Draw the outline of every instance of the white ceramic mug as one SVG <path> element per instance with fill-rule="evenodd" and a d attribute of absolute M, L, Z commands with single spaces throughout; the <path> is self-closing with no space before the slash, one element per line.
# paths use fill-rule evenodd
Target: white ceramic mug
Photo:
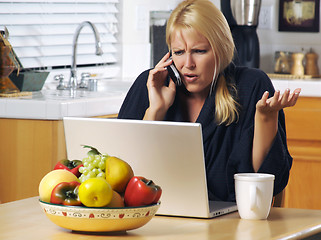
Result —
<path fill-rule="evenodd" d="M 273 189 L 275 176 L 271 174 L 257 173 L 240 173 L 234 175 L 235 183 L 235 187 L 236 201 L 238 209 L 239 214 L 242 219 L 255 219 L 253 220 L 265 219 L 268 217 L 270 210 L 272 202 L 273 194 Z"/>

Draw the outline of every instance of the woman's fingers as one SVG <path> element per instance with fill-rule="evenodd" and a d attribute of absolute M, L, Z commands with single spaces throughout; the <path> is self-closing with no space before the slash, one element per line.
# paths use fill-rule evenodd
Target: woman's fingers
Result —
<path fill-rule="evenodd" d="M 274 96 L 268 99 L 268 102 L 267 102 L 271 107 L 274 106 L 278 105 L 278 104 L 280 97 L 280 92 L 278 89 L 276 92 L 275 90 Z"/>
<path fill-rule="evenodd" d="M 169 86 L 169 88 L 176 91 L 176 85 L 172 79 L 170 79 Z"/>
<path fill-rule="evenodd" d="M 299 95 L 301 91 L 300 87 L 299 89 L 298 87 L 297 90 L 296 88 L 290 96 L 289 99 L 289 106 L 294 106 L 296 103 L 299 97 Z"/>
<path fill-rule="evenodd" d="M 283 94 L 280 94 L 280 91 L 276 91 L 271 101 L 271 105 L 275 106 L 279 106 L 280 109 L 287 107 L 290 107 L 295 105 L 299 96 L 301 89 L 299 88 L 297 89 L 296 89 L 291 93 L 290 94 L 290 89 L 286 89 Z"/>
<path fill-rule="evenodd" d="M 167 70 L 163 68 L 155 68 L 151 70 L 150 70 L 148 79 L 147 84 L 147 86 L 162 86 L 166 78 L 166 74 L 168 73 L 165 73 Z"/>
<path fill-rule="evenodd" d="M 163 58 L 159 61 L 155 67 L 156 68 L 165 68 L 165 67 L 170 65 L 172 62 L 172 60 L 169 60 L 168 62 L 169 56 L 170 58 L 170 53 L 168 52 L 169 53 L 165 54 Z"/>
<path fill-rule="evenodd" d="M 290 98 L 289 99 L 290 93 L 290 89 L 286 89 L 282 96 L 281 96 L 280 100 L 281 106 L 287 106 L 288 103 Z"/>
<path fill-rule="evenodd" d="M 268 99 L 269 93 L 268 91 L 264 92 L 261 99 L 258 101 L 256 106 L 258 110 L 262 113 L 266 113 L 267 114 L 271 112 L 278 111 L 282 109 L 287 107 L 291 107 L 295 105 L 298 99 L 301 89 L 299 88 L 293 91 L 291 94 L 289 89 L 286 89 L 284 93 L 282 95 L 279 90 L 275 91 L 274 95 Z"/>
<path fill-rule="evenodd" d="M 169 52 L 165 54 L 161 60 L 163 62 L 167 61 L 167 60 L 170 56 L 170 52 Z"/>

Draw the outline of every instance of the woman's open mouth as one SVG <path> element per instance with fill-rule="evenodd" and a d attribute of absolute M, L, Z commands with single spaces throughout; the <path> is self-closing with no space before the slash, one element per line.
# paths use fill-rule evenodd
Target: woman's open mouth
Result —
<path fill-rule="evenodd" d="M 184 78 L 186 82 L 190 83 L 196 81 L 198 79 L 198 75 L 192 74 L 184 74 Z"/>

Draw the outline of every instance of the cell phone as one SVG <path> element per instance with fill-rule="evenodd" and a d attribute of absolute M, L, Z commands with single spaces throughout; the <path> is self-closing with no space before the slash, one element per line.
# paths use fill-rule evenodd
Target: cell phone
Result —
<path fill-rule="evenodd" d="M 174 62 L 172 62 L 172 64 L 166 67 L 168 71 L 170 77 L 178 87 L 179 86 L 182 84 L 182 81 L 178 71 L 175 65 L 174 66 Z M 173 58 L 171 57 L 166 61 L 169 61 Z"/>

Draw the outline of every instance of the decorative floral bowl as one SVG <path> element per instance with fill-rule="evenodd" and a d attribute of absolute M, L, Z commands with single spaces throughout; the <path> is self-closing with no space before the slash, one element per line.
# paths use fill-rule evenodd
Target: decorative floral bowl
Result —
<path fill-rule="evenodd" d="M 123 231 L 132 230 L 141 227 L 151 220 L 157 211 L 160 205 L 160 202 L 152 205 L 139 207 L 108 208 L 92 208 L 80 206 L 68 206 L 60 205 L 44 202 L 40 200 L 40 204 L 47 217 L 54 223 L 60 227 L 76 231 L 97 232 L 102 232 Z"/>

